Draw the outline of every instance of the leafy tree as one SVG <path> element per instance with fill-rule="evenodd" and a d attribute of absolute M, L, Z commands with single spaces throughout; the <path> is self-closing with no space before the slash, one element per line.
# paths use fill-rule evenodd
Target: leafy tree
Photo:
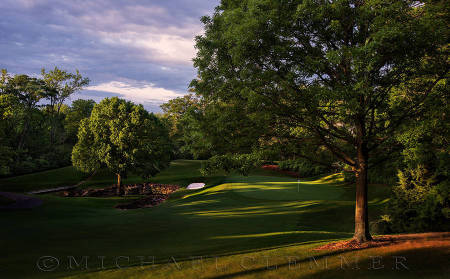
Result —
<path fill-rule="evenodd" d="M 2 90 L 4 95 L 10 97 L 4 97 L 12 101 L 13 99 L 21 105 L 19 107 L 15 105 L 15 113 L 22 115 L 21 119 L 24 123 L 21 125 L 17 125 L 15 129 L 19 128 L 19 137 L 17 141 L 17 149 L 20 150 L 24 148 L 25 141 L 32 128 L 31 123 L 33 120 L 33 114 L 35 114 L 39 106 L 39 101 L 45 97 L 46 87 L 42 80 L 24 75 L 19 75 L 9 76 L 4 70 L 2 80 Z"/>
<path fill-rule="evenodd" d="M 384 219 L 374 223 L 383 224 L 379 233 L 394 232 L 414 232 L 437 231 L 448 231 L 450 228 L 449 222 L 450 214 L 450 182 L 448 179 L 439 183 L 437 177 L 423 166 L 419 166 L 415 168 L 399 171 L 399 184 L 393 188 L 392 198 L 389 201 Z"/>
<path fill-rule="evenodd" d="M 238 102 L 226 102 L 214 100 L 209 100 L 191 95 L 187 95 L 183 97 L 174 99 L 161 106 L 165 113 L 164 115 L 169 119 L 172 124 L 171 135 L 182 154 L 190 154 L 195 158 L 207 158 L 213 155 L 229 153 L 250 153 L 260 143 L 254 139 L 268 133 L 270 126 L 267 121 L 268 115 L 263 112 L 255 112 L 251 111 L 245 106 Z"/>
<path fill-rule="evenodd" d="M 71 106 L 65 116 L 64 125 L 67 140 L 72 143 L 75 144 L 77 140 L 77 136 L 78 128 L 82 119 L 89 118 L 95 104 L 95 100 L 89 100 L 79 99 L 72 102 Z"/>
<path fill-rule="evenodd" d="M 73 145 L 77 140 L 67 141 L 64 124 L 64 120 L 70 109 L 64 102 L 65 98 L 86 84 L 87 79 L 82 78 L 79 73 L 70 74 L 55 67 L 55 71 L 47 72 L 43 71 L 44 76 L 39 78 L 21 74 L 11 75 L 5 69 L 1 71 L 0 86 L 0 175 L 8 175 L 19 174 L 64 166 L 70 163 L 70 156 Z M 71 127 L 78 125 L 79 120 L 74 119 Z M 76 139 L 76 130 L 73 135 Z"/>
<path fill-rule="evenodd" d="M 82 89 L 89 84 L 90 80 L 82 77 L 82 76 L 77 69 L 75 73 L 70 73 L 56 67 L 54 69 L 47 72 L 43 68 L 41 72 L 47 90 L 46 97 L 49 100 L 48 109 L 50 116 L 51 124 L 50 141 L 53 145 L 55 141 L 57 121 L 57 117 L 59 116 L 62 105 L 72 94 Z"/>
<path fill-rule="evenodd" d="M 117 175 L 117 188 L 118 194 L 122 194 L 122 177 L 129 171 L 147 177 L 153 176 L 169 163 L 169 151 L 168 132 L 158 118 L 144 109 L 142 105 L 136 105 L 130 102 L 115 97 L 103 99 L 99 104 L 95 105 L 89 118 L 82 119 L 78 132 L 78 141 L 72 151 L 72 161 L 74 166 L 84 172 L 89 172 L 105 166 Z"/>
<path fill-rule="evenodd" d="M 403 147 L 401 151 L 405 167 L 410 168 L 424 167 L 427 171 L 446 178 L 450 178 L 450 151 L 448 147 L 450 143 L 450 94 L 449 85 L 446 84 L 439 89 L 443 91 L 441 95 L 434 98 L 429 98 L 425 105 L 429 107 L 423 114 L 412 119 L 401 128 L 396 135 L 396 139 Z"/>
<path fill-rule="evenodd" d="M 190 94 L 170 100 L 166 103 L 162 104 L 161 107 L 164 113 L 163 116 L 168 122 L 169 126 L 169 135 L 175 147 L 176 156 L 183 157 L 190 157 L 193 153 L 187 145 L 193 135 L 192 134 L 192 120 L 189 115 L 194 111 L 200 109 L 199 99 L 191 94 Z"/>
<path fill-rule="evenodd" d="M 11 173 L 11 167 L 13 164 L 16 155 L 13 148 L 15 134 L 14 132 L 14 128 L 19 122 L 19 117 L 17 113 L 20 109 L 20 105 L 18 100 L 15 96 L 7 94 L 0 94 L 0 175 L 7 175 Z"/>
<path fill-rule="evenodd" d="M 202 163 L 201 173 L 206 176 L 220 171 L 223 171 L 228 174 L 235 171 L 244 176 L 248 176 L 251 170 L 261 165 L 261 154 L 255 153 L 249 154 L 234 154 L 217 155 L 213 156 L 203 164 Z"/>
<path fill-rule="evenodd" d="M 428 99 L 438 97 L 446 90 L 439 90 L 447 83 L 449 66 L 448 59 L 449 24 L 447 15 L 449 7 L 444 1 L 424 1 L 419 5 L 414 1 L 395 1 L 375 0 L 371 1 L 349 0 L 326 1 L 316 0 L 289 1 L 247 0 L 242 1 L 222 0 L 213 17 L 202 17 L 206 32 L 196 39 L 198 52 L 194 61 L 199 73 L 199 79 L 190 83 L 194 90 L 205 99 L 244 103 L 249 108 L 270 112 L 275 119 L 274 123 L 280 127 L 291 127 L 301 131 L 279 134 L 293 140 L 314 142 L 324 147 L 354 171 L 356 178 L 355 241 L 362 242 L 371 240 L 368 221 L 367 182 L 369 165 L 377 164 L 371 159 L 374 154 L 388 154 L 391 148 L 392 134 L 408 120 L 422 114 L 426 108 L 425 104 Z"/>

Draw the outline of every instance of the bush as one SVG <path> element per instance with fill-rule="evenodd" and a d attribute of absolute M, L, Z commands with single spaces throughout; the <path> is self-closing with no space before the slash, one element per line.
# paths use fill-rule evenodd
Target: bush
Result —
<path fill-rule="evenodd" d="M 231 172 L 233 163 L 232 164 L 232 159 L 230 155 L 215 155 L 202 164 L 202 168 L 200 170 L 201 174 L 205 176 L 211 175 L 220 171 L 223 171 L 227 174 Z"/>
<path fill-rule="evenodd" d="M 227 174 L 233 171 L 237 171 L 241 175 L 247 176 L 251 170 L 261 165 L 260 155 L 251 153 L 253 154 L 238 154 L 234 155 L 230 154 L 222 155 L 217 155 L 212 157 L 202 164 L 201 173 L 205 176 L 213 174 L 222 171 L 226 172 Z"/>
<path fill-rule="evenodd" d="M 450 198 L 450 183 L 448 178 L 438 183 L 436 180 L 436 175 L 429 173 L 424 167 L 418 166 L 418 167 L 399 172 L 398 176 L 399 180 L 399 185 L 394 187 L 392 197 L 387 207 L 387 214 L 390 220 L 389 229 L 393 232 L 414 232 L 437 231 L 448 231 L 450 228 L 449 216 Z"/>
<path fill-rule="evenodd" d="M 329 172 L 330 172 L 330 169 L 325 167 L 325 166 L 314 164 L 309 161 L 305 159 L 298 159 L 294 160 L 289 160 L 281 161 L 279 164 L 280 169 L 285 170 L 293 171 L 299 173 L 299 176 L 304 177 L 308 177 L 315 176 Z"/>
<path fill-rule="evenodd" d="M 381 216 L 381 219 L 374 221 L 370 223 L 370 231 L 374 234 L 382 234 L 391 233 L 391 221 L 390 216 L 386 215 Z"/>

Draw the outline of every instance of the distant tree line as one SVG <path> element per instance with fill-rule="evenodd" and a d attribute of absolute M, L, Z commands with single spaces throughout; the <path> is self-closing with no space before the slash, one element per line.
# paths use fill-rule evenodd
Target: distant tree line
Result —
<path fill-rule="evenodd" d="M 82 76 L 78 71 L 71 73 L 56 67 L 48 72 L 44 68 L 39 77 L 22 74 L 10 75 L 6 70 L 2 70 L 0 84 L 0 176 L 23 174 L 57 167 L 66 166 L 71 164 L 70 158 L 73 145 L 77 142 L 77 131 L 81 119 L 89 116 L 95 104 L 94 100 L 74 100 L 70 106 L 65 103 L 74 93 L 82 89 L 89 84 L 89 79 Z"/>

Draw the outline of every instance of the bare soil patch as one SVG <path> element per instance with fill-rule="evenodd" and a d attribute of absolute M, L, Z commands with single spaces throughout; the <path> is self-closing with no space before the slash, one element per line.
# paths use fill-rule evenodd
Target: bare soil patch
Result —
<path fill-rule="evenodd" d="M 313 250 L 355 250 L 371 248 L 376 247 L 381 247 L 402 244 L 414 244 L 425 243 L 436 241 L 443 242 L 450 246 L 450 232 L 433 232 L 429 233 L 407 234 L 390 235 L 386 235 L 378 236 L 374 237 L 372 241 L 367 242 L 363 243 L 358 243 L 355 239 L 325 244 L 325 245 L 316 248 Z"/>

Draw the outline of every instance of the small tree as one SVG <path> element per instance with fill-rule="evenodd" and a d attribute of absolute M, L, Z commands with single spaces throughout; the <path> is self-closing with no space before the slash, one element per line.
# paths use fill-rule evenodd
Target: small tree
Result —
<path fill-rule="evenodd" d="M 123 192 L 122 185 L 122 177 L 129 171 L 147 177 L 153 176 L 169 163 L 169 152 L 168 133 L 166 129 L 158 118 L 144 109 L 142 105 L 136 105 L 130 102 L 115 97 L 113 98 L 106 98 L 94 107 L 90 117 L 82 120 L 78 132 L 78 141 L 72 152 L 72 161 L 74 166 L 82 171 L 89 172 L 105 166 L 117 175 L 117 191 L 120 196 Z"/>

